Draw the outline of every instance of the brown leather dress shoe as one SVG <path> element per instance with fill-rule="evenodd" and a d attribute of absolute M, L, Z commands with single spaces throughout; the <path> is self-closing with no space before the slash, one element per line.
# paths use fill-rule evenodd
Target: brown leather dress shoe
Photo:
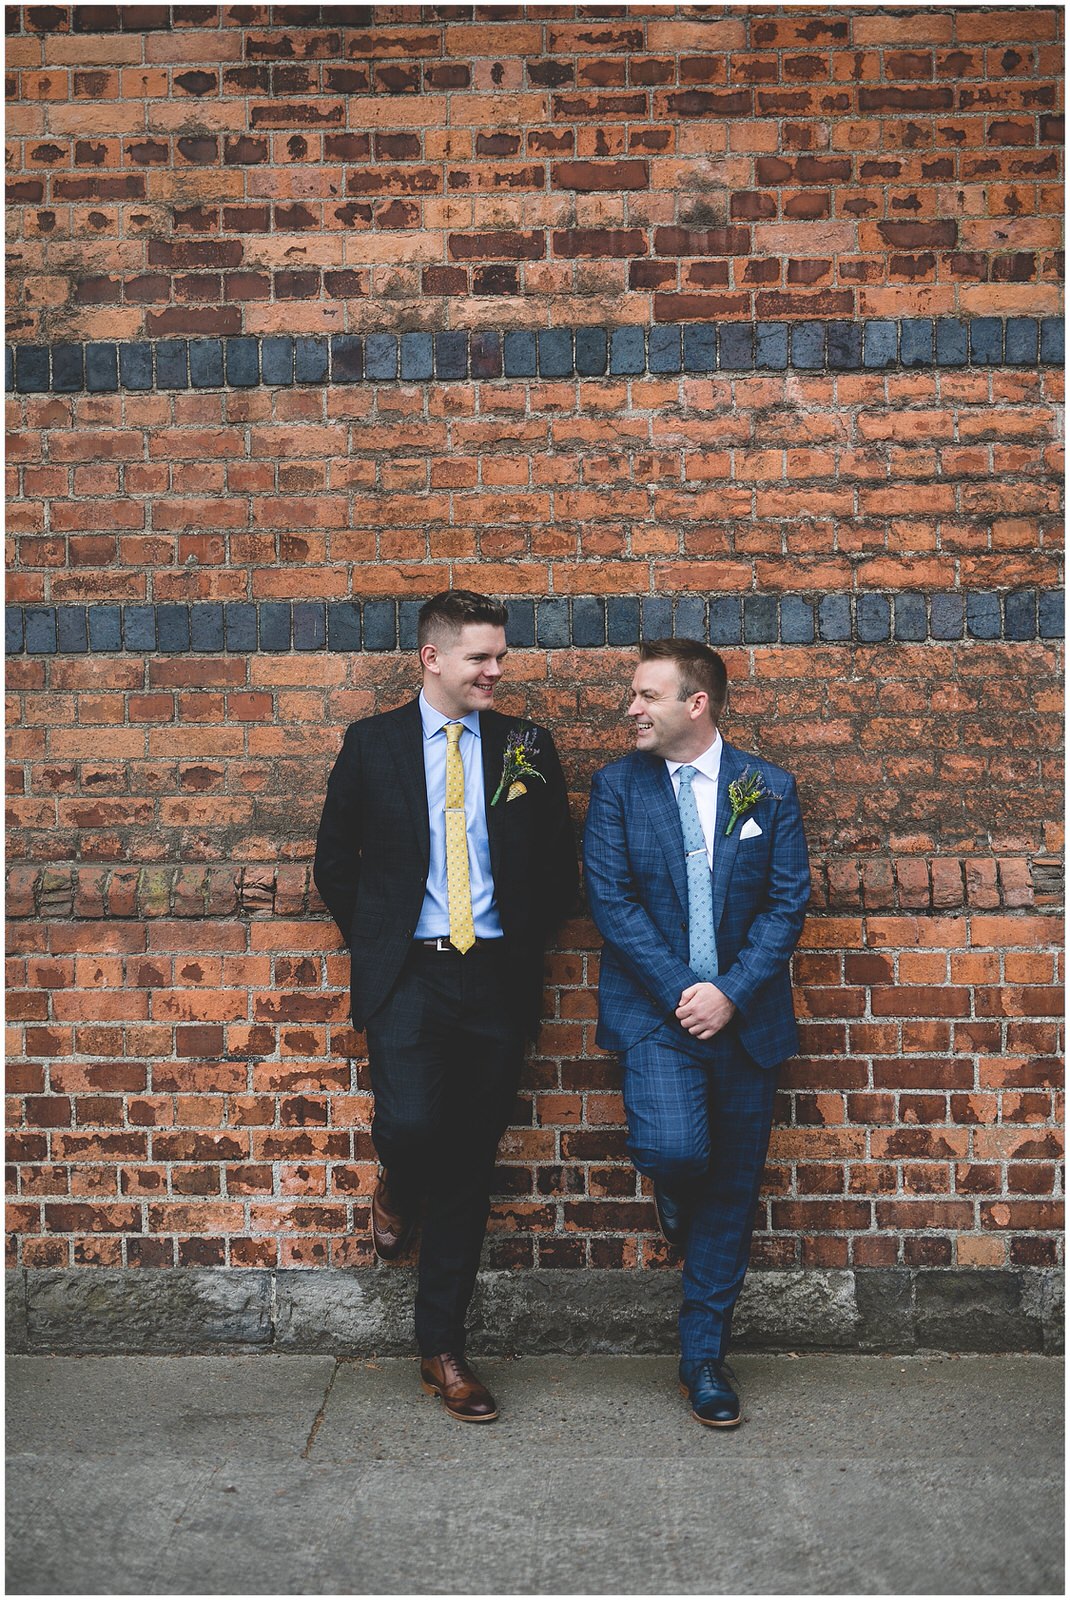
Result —
<path fill-rule="evenodd" d="M 387 1172 L 382 1170 L 373 1194 L 371 1205 L 371 1232 L 374 1249 L 379 1258 L 388 1262 L 397 1259 L 405 1250 L 412 1236 L 416 1222 L 416 1215 L 407 1215 L 399 1209 L 389 1190 Z"/>
<path fill-rule="evenodd" d="M 493 1421 L 498 1415 L 497 1406 L 493 1396 L 477 1378 L 461 1356 L 447 1352 L 436 1356 L 422 1358 L 420 1366 L 421 1383 L 425 1393 L 438 1395 L 442 1398 L 447 1412 L 456 1419 L 466 1422 L 483 1423 Z"/>

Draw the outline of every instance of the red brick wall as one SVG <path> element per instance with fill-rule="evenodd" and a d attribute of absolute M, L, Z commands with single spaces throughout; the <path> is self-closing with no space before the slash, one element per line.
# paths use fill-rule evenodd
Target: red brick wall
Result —
<path fill-rule="evenodd" d="M 1052 319 L 1059 300 L 1061 15 L 1056 8 L 790 11 L 378 8 L 344 26 L 326 7 L 9 7 L 9 332 L 19 362 L 50 351 L 51 391 L 28 376 L 9 397 L 9 772 L 9 1262 L 30 1267 L 363 1264 L 373 1163 L 363 1042 L 346 1027 L 347 960 L 308 880 L 325 779 L 347 720 L 400 703 L 416 687 L 411 652 L 389 647 L 415 602 L 452 583 L 510 597 L 520 628 L 502 704 L 552 724 L 581 822 L 591 771 L 625 746 L 620 714 L 637 634 L 675 598 L 679 632 L 698 625 L 724 649 L 733 688 L 726 735 L 797 772 L 814 862 L 814 906 L 795 966 L 805 1048 L 786 1069 L 754 1254 L 765 1265 L 1050 1265 L 1057 1249 L 1061 629 L 1051 620 L 1059 570 L 1060 370 L 1013 357 L 1011 323 L 999 322 L 999 357 L 982 357 L 993 319 Z M 157 340 L 717 324 L 859 327 L 889 318 L 970 328 L 970 360 L 912 359 L 904 329 L 887 368 L 786 359 L 779 369 L 518 377 L 166 387 Z M 615 1064 L 592 1044 L 598 939 L 578 916 L 550 960 L 545 1026 L 504 1151 L 488 1260 L 515 1266 L 648 1266 L 664 1261 L 648 1199 L 625 1156 Z M 152 387 L 63 385 L 60 351 L 112 342 L 158 349 Z M 260 650 L 215 638 L 221 606 L 261 608 Z M 331 619 L 351 599 L 364 606 L 364 649 L 338 649 Z M 265 647 L 264 606 L 293 603 L 294 646 Z M 746 602 L 782 602 L 771 638 Z M 149 606 L 157 643 L 136 645 Z M 181 640 L 195 610 L 209 632 Z"/>

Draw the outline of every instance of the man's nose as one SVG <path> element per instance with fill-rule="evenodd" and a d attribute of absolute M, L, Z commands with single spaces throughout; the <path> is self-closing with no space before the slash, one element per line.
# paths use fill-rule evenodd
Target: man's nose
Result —
<path fill-rule="evenodd" d="M 636 695 L 631 700 L 627 707 L 626 715 L 630 716 L 634 716 L 639 714 L 643 708 L 642 703 Z"/>

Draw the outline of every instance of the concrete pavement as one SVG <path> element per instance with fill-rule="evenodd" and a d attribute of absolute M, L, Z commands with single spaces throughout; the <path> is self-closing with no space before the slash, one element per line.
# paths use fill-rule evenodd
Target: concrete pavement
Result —
<path fill-rule="evenodd" d="M 258 1354 L 251 1356 L 16 1356 L 8 1359 L 7 1591 L 16 1594 L 1062 1594 L 1062 1361 L 1043 1356 L 740 1355 L 734 1359 L 747 1420 L 736 1433 L 703 1429 L 691 1420 L 675 1386 L 675 1363 L 664 1356 L 483 1358 L 476 1364 L 501 1401 L 501 1420 L 478 1429 L 453 1422 L 419 1389 L 413 1360 Z"/>

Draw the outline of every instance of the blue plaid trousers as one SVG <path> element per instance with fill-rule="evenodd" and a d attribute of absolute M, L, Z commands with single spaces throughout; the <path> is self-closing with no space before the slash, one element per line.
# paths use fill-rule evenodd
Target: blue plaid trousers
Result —
<path fill-rule="evenodd" d="M 683 1297 L 679 1321 L 682 1360 L 723 1359 L 729 1346 L 733 1310 L 746 1274 L 756 1207 L 772 1122 L 777 1071 L 756 1067 L 730 1029 L 708 1042 L 688 1042 L 679 1030 L 665 1025 L 621 1054 L 629 1153 L 638 1170 L 659 1185 L 688 1196 L 694 1209 L 684 1252 Z"/>

